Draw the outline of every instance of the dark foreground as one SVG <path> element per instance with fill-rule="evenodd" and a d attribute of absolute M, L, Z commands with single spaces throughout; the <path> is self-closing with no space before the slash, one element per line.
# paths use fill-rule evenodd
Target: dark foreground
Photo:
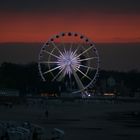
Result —
<path fill-rule="evenodd" d="M 29 122 L 32 124 L 37 125 L 43 128 L 48 139 L 50 139 L 52 134 L 52 130 L 55 128 L 61 129 L 65 132 L 64 136 L 64 140 L 101 140 L 105 139 L 110 140 L 140 140 L 140 103 L 120 103 L 93 101 L 85 102 L 81 101 L 67 102 L 62 102 L 58 100 L 50 100 L 47 105 L 48 113 L 49 114 L 45 114 L 46 108 L 43 104 L 40 104 L 37 100 L 36 102 L 24 105 L 24 104 L 15 105 L 12 107 L 0 106 L 0 121 L 5 122 L 9 121 L 18 123 L 25 122 Z"/>

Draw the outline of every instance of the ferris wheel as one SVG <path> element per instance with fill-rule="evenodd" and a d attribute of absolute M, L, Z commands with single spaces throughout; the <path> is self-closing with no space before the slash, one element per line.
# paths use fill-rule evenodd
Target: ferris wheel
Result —
<path fill-rule="evenodd" d="M 93 42 L 85 36 L 81 34 L 73 32 L 64 32 L 55 35 L 50 38 L 42 47 L 39 53 L 38 64 L 39 72 L 43 81 L 47 81 L 48 80 L 53 82 L 56 81 L 63 82 L 63 86 L 67 89 L 71 89 L 71 93 L 82 93 L 82 97 L 88 95 L 87 89 L 92 86 L 93 86 L 95 82 L 98 75 L 99 67 L 99 55 L 97 50 Z"/>

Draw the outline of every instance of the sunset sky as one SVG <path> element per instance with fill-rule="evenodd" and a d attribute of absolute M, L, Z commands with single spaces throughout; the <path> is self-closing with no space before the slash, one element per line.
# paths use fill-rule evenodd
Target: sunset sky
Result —
<path fill-rule="evenodd" d="M 139 0 L 114 0 L 116 1 L 110 0 L 0 0 L 0 42 L 43 42 L 47 40 L 50 36 L 59 32 L 71 31 L 83 33 L 84 34 L 98 43 L 103 42 L 140 42 L 140 4 Z"/>

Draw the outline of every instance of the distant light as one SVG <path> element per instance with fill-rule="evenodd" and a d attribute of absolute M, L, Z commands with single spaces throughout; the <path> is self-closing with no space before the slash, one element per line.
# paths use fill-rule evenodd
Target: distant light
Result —
<path fill-rule="evenodd" d="M 115 96 L 115 94 L 113 93 L 104 93 L 105 96 Z"/>

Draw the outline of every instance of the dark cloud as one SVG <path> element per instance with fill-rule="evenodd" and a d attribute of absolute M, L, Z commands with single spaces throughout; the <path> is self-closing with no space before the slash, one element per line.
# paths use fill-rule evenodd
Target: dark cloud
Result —
<path fill-rule="evenodd" d="M 2 10 L 6 10 L 23 11 L 41 10 L 50 10 L 54 11 L 58 10 L 62 11 L 67 10 L 74 10 L 85 9 L 89 9 L 94 10 L 94 9 L 103 11 L 106 10 L 113 10 L 119 12 L 125 11 L 130 12 L 136 12 L 134 13 L 140 12 L 140 1 L 138 0 L 1 0 L 0 3 L 0 9 Z"/>

